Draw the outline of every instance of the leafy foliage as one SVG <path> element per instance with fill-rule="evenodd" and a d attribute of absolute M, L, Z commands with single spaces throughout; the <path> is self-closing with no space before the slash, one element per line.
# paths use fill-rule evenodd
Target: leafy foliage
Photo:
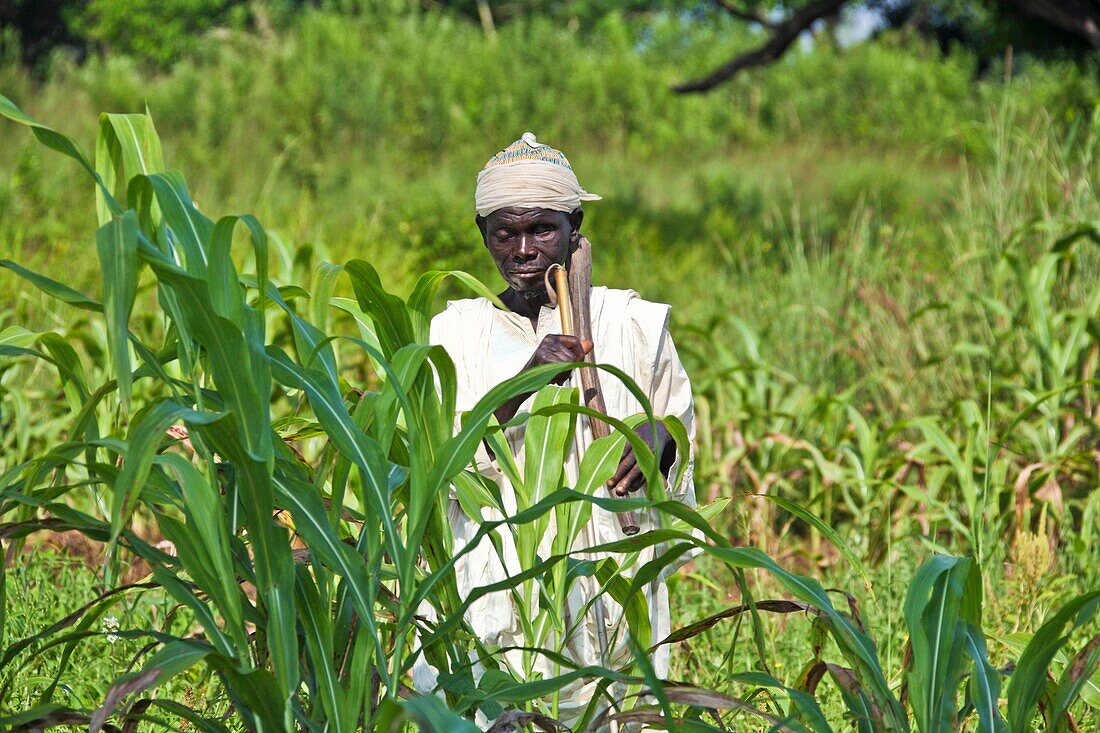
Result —
<path fill-rule="evenodd" d="M 89 0 L 79 13 L 70 13 L 73 29 L 95 46 L 131 56 L 163 66 L 186 56 L 195 51 L 203 34 L 218 24 L 230 19 L 230 10 L 236 3 L 232 0 L 187 0 L 168 4 L 147 0 Z M 237 13 L 238 25 L 244 17 L 242 13 Z"/>

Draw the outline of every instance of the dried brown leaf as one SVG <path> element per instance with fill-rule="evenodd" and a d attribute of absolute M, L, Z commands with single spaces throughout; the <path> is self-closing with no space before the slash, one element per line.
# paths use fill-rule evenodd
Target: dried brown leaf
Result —
<path fill-rule="evenodd" d="M 663 645 L 687 640 L 708 630 L 722 620 L 736 616 L 750 610 L 751 606 L 746 604 L 729 608 L 682 628 L 675 630 L 666 638 L 654 645 L 651 650 Z M 784 600 L 763 600 L 755 603 L 756 610 L 785 614 L 799 612 L 806 612 L 816 615 L 821 615 L 821 611 L 815 607 L 798 601 Z"/>

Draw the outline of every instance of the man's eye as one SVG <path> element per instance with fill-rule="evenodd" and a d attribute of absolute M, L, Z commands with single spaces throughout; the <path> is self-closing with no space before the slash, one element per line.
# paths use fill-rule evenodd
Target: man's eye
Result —
<path fill-rule="evenodd" d="M 513 237 L 513 232 L 505 230 L 501 230 L 497 232 L 496 231 L 495 236 L 498 240 L 505 241 Z"/>
<path fill-rule="evenodd" d="M 554 227 L 549 225 L 544 224 L 536 226 L 535 231 L 536 235 L 544 235 L 550 233 L 554 231 Z"/>

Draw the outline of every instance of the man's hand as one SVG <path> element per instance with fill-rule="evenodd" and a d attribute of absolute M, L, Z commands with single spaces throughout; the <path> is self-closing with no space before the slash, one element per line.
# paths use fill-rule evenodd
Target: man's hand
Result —
<path fill-rule="evenodd" d="M 625 447 L 616 472 L 608 482 L 608 486 L 614 495 L 621 497 L 645 487 L 646 480 L 635 454 L 632 444 L 628 442 Z M 645 441 L 659 458 L 661 471 L 666 477 L 674 461 L 676 452 L 674 442 L 664 424 L 659 422 L 655 423 L 655 429 L 651 429 L 651 424 L 647 422 L 639 425 L 635 428 L 635 433 Z"/>
<path fill-rule="evenodd" d="M 529 360 L 520 372 L 542 364 L 581 362 L 593 347 L 593 342 L 572 336 L 550 334 L 544 337 Z M 512 419 L 524 401 L 529 397 L 531 393 L 523 393 L 502 404 L 494 413 L 498 421 L 503 424 Z M 569 380 L 570 372 L 566 371 L 553 378 L 553 383 L 560 385 Z"/>
<path fill-rule="evenodd" d="M 551 334 L 544 337 L 523 369 L 523 371 L 542 364 L 581 362 L 593 347 L 593 341 L 583 340 L 573 336 Z M 570 372 L 563 372 L 552 380 L 554 384 L 562 385 L 569 380 Z"/>

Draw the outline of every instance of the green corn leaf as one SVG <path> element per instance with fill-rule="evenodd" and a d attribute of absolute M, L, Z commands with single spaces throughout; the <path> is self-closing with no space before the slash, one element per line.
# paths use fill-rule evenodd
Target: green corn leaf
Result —
<path fill-rule="evenodd" d="M 405 557 L 405 548 L 392 516 L 390 505 L 391 492 L 389 462 L 376 441 L 365 435 L 346 410 L 333 375 L 318 369 L 303 369 L 296 365 L 279 349 L 269 348 L 268 353 L 273 374 L 279 382 L 303 390 L 307 395 L 315 414 L 339 452 L 359 469 L 364 494 L 359 498 L 371 522 L 382 527 L 381 538 L 391 558 L 399 562 L 401 597 L 403 601 L 412 594 L 406 592 L 411 586 L 412 580 L 408 573 L 411 565 L 402 561 Z M 374 649 L 378 655 L 376 668 L 382 673 L 388 667 L 380 645 Z M 364 623 L 373 630 L 373 614 L 361 616 Z M 366 542 L 373 543 L 377 539 L 373 532 L 365 532 Z M 375 555 L 373 562 L 381 562 L 376 549 L 369 549 L 368 554 Z M 394 689 L 393 683 L 386 679 L 388 689 Z"/>
<path fill-rule="evenodd" d="M 0 259 L 0 266 L 11 270 L 49 296 L 78 308 L 95 312 L 103 312 L 103 307 L 100 303 L 73 289 L 52 279 L 29 270 L 9 260 Z"/>
<path fill-rule="evenodd" d="M 252 551 L 258 589 L 263 596 L 267 607 L 267 637 L 276 681 L 283 694 L 283 700 L 288 700 L 298 681 L 297 638 L 295 627 L 293 558 L 286 531 L 273 522 L 274 492 L 272 478 L 273 462 L 255 456 L 247 447 L 247 430 L 239 424 L 237 414 L 225 413 L 220 418 L 197 427 L 199 432 L 217 452 L 233 466 L 236 484 Z"/>
<path fill-rule="evenodd" d="M 386 378 L 374 407 L 376 413 L 370 427 L 383 447 L 392 447 L 393 440 L 403 423 L 406 433 L 406 442 L 410 452 L 409 461 L 410 474 L 414 492 L 409 499 L 410 520 L 415 527 L 420 525 L 420 513 L 426 508 L 423 496 L 418 496 L 415 490 L 422 487 L 427 474 L 427 466 L 431 463 L 434 446 L 431 439 L 438 430 L 428 423 L 432 416 L 431 404 L 435 399 L 421 399 L 425 394 L 419 387 L 428 386 L 433 394 L 435 389 L 430 383 L 430 375 L 423 372 L 433 347 L 420 344 L 411 344 L 401 348 L 395 353 L 391 363 L 386 363 L 379 354 L 371 355 L 378 358 Z M 351 339 L 370 353 L 370 345 Z M 429 384 L 424 385 L 424 376 L 428 377 Z"/>
<path fill-rule="evenodd" d="M 970 691 L 969 697 L 976 713 L 979 733 L 1006 733 L 1008 727 L 1000 713 L 998 705 L 1001 685 L 1000 675 L 989 662 L 984 636 L 979 628 L 971 623 L 964 623 L 965 645 L 966 652 L 973 662 L 974 666 L 969 685 Z"/>
<path fill-rule="evenodd" d="M 213 580 L 204 589 L 214 598 L 230 632 L 242 632 L 244 627 L 240 596 L 229 540 L 232 528 L 228 527 L 226 514 L 219 487 L 206 478 L 188 459 L 177 453 L 165 453 L 155 460 L 175 473 L 183 496 L 183 504 L 189 526 L 202 553 L 209 560 L 209 565 L 201 570 Z M 236 640 L 238 652 L 244 654 L 248 647 L 246 639 L 242 633 Z M 192 575 L 198 569 L 191 568 Z"/>
<path fill-rule="evenodd" d="M 706 522 L 710 523 L 717 517 L 722 515 L 727 509 L 732 501 L 732 497 L 722 497 L 712 502 L 697 506 L 695 510 Z M 680 519 L 675 519 L 667 525 L 669 529 L 684 531 L 690 531 L 689 526 Z"/>
<path fill-rule="evenodd" d="M 1062 726 L 1072 706 L 1088 687 L 1095 684 L 1091 679 L 1100 666 L 1100 634 L 1092 638 L 1073 658 L 1063 671 L 1052 699 L 1050 719 L 1056 721 L 1056 725 Z"/>
<path fill-rule="evenodd" d="M 209 606 L 192 591 L 187 584 L 161 563 L 151 565 L 154 579 L 174 600 L 194 613 L 195 620 L 202 625 L 207 639 L 217 652 L 230 659 L 247 659 L 247 646 L 240 657 L 234 648 L 234 644 L 222 630 Z"/>
<path fill-rule="evenodd" d="M 385 290 L 375 269 L 368 263 L 362 260 L 351 260 L 345 266 L 345 270 L 349 275 L 359 306 L 373 321 L 383 354 L 390 360 L 396 351 L 402 347 L 417 340 L 409 309 L 403 301 Z"/>
<path fill-rule="evenodd" d="M 716 558 L 735 567 L 764 569 L 773 574 L 782 586 L 797 597 L 823 610 L 835 640 L 845 656 L 851 659 L 858 670 L 862 693 L 882 724 L 880 730 L 907 731 L 908 727 L 904 713 L 892 694 L 877 660 L 877 652 L 873 641 L 835 610 L 828 595 L 817 582 L 785 571 L 765 554 L 754 548 L 732 548 L 724 538 L 716 534 L 717 541 L 727 546 L 704 545 L 691 535 L 667 530 L 658 530 L 592 548 L 593 552 L 633 552 L 658 543 L 678 540 L 697 545 Z M 505 524 L 527 522 L 564 501 L 575 500 L 588 501 L 613 511 L 622 506 L 646 506 L 646 502 L 639 500 L 616 500 L 585 496 L 563 489 L 530 509 L 500 522 L 485 522 L 464 550 L 456 554 L 447 567 L 432 575 L 442 574 L 486 534 Z M 453 628 L 468 605 L 484 594 L 516 587 L 527 579 L 536 577 L 560 561 L 561 557 L 551 557 L 532 568 L 498 583 L 476 589 L 466 598 L 454 616 L 441 622 L 435 632 L 423 641 L 426 646 Z M 659 502 L 651 505 L 659 511 L 671 511 L 682 517 L 693 527 L 706 524 L 693 511 L 678 502 Z M 421 585 L 420 593 L 424 593 L 432 584 L 431 579 Z M 708 533 L 715 534 L 708 526 Z"/>
<path fill-rule="evenodd" d="M 237 217 L 222 217 L 215 226 L 210 241 L 208 281 L 214 310 L 218 315 L 242 329 L 244 325 L 244 300 L 240 280 L 231 256 L 231 250 Z"/>
<path fill-rule="evenodd" d="M 356 301 L 347 298 L 337 297 L 331 297 L 330 304 L 334 307 L 345 312 L 351 316 L 359 329 L 360 337 L 363 341 L 371 345 L 374 350 L 381 353 L 382 348 L 377 336 L 373 322 L 370 318 L 358 305 Z M 376 371 L 381 372 L 380 366 Z"/>
<path fill-rule="evenodd" d="M 294 520 L 296 531 L 300 533 L 313 555 L 330 570 L 346 580 L 348 592 L 353 598 L 358 613 L 364 618 L 373 613 L 374 585 L 362 557 L 346 544 L 340 541 L 329 522 L 320 498 L 311 485 L 297 481 L 289 476 L 283 475 L 275 479 L 280 504 L 289 510 Z"/>
<path fill-rule="evenodd" d="M 670 415 L 659 419 L 666 427 L 675 444 L 677 459 L 675 463 L 677 470 L 669 475 L 667 484 L 675 490 L 681 485 L 689 464 L 687 458 L 692 452 L 692 441 L 682 421 L 675 416 Z"/>
<path fill-rule="evenodd" d="M 251 729 L 267 733 L 288 730 L 288 722 L 283 713 L 286 708 L 285 701 L 275 677 L 265 669 L 242 670 L 231 662 L 217 655 L 211 654 L 207 659 L 207 663 L 223 677 L 226 683 L 226 691 L 245 719 L 246 725 Z"/>
<path fill-rule="evenodd" d="M 107 123 L 105 114 L 100 117 L 99 130 L 96 138 L 95 161 L 95 170 L 102 182 L 102 186 L 96 186 L 95 193 L 98 221 L 101 226 L 109 222 L 113 214 L 104 192 L 116 194 L 118 185 L 119 173 L 122 168 L 122 149 L 112 127 Z M 141 170 L 132 170 L 133 174 L 141 173 Z M 123 195 L 122 200 L 127 200 Z"/>
<path fill-rule="evenodd" d="M 458 434 L 448 440 L 439 452 L 443 459 L 436 463 L 428 480 L 428 487 L 441 487 L 449 484 L 452 477 L 465 468 L 472 460 L 494 410 L 512 397 L 526 393 L 533 393 L 547 384 L 557 374 L 566 369 L 565 365 L 548 364 L 527 370 L 495 387 L 464 416 L 462 426 Z"/>
<path fill-rule="evenodd" d="M 522 499 L 521 507 L 525 508 L 542 500 L 561 485 L 563 462 L 569 453 L 574 424 L 568 414 L 548 412 L 548 408 L 576 402 L 578 392 L 573 388 L 548 385 L 537 392 L 532 407 L 532 414 L 528 421 L 524 436 L 524 486 L 529 493 L 525 496 L 517 495 L 517 500 Z"/>
<path fill-rule="evenodd" d="M 225 409 L 237 415 L 249 456 L 266 462 L 272 455 L 269 407 L 266 398 L 270 383 L 261 378 L 268 362 L 263 351 L 262 334 L 254 329 L 243 329 L 218 315 L 214 310 L 213 301 L 206 282 L 163 262 L 150 262 L 163 283 L 171 287 L 175 293 L 183 321 L 176 326 L 204 347 L 207 354 L 211 374 L 224 401 Z"/>
<path fill-rule="evenodd" d="M 628 640 L 630 650 L 634 659 L 635 665 L 639 670 L 648 687 L 649 694 L 655 698 L 661 710 L 664 720 L 673 721 L 673 717 L 670 699 L 665 689 L 664 682 L 657 676 L 652 664 L 651 660 L 646 652 L 646 647 L 631 635 Z"/>
<path fill-rule="evenodd" d="M 190 584 L 196 591 L 207 597 L 215 608 L 228 620 L 242 621 L 240 603 L 237 607 L 238 613 L 234 617 L 224 596 L 221 579 L 211 571 L 215 562 L 198 532 L 194 521 L 184 522 L 173 516 L 160 515 L 158 519 L 158 527 L 166 540 L 172 543 L 175 548 L 179 566 L 188 569 Z M 243 657 L 248 657 L 248 646 L 246 638 L 244 645 L 240 644 L 245 634 L 240 634 L 233 639 L 239 653 Z M 248 578 L 251 574 L 249 568 L 244 568 L 240 576 Z M 239 592 L 239 588 L 232 588 L 231 591 L 235 597 Z M 237 575 L 234 571 L 229 581 L 234 581 Z M 228 628 L 231 633 L 237 630 Z"/>
<path fill-rule="evenodd" d="M 38 340 L 41 334 L 38 332 L 34 332 L 19 326 L 10 326 L 0 332 L 0 346 L 7 346 L 28 349 L 34 345 Z"/>
<path fill-rule="evenodd" d="M 1048 669 L 1057 652 L 1067 643 L 1072 632 L 1092 619 L 1100 609 L 1100 590 L 1079 595 L 1065 604 L 1039 628 L 1021 655 L 1007 686 L 1007 719 L 1011 733 L 1023 733 L 1028 730 L 1036 707 L 1046 691 Z M 1067 708 L 1071 701 L 1067 699 L 1061 701 Z"/>
<path fill-rule="evenodd" d="M 211 294 L 215 301 L 215 312 L 235 324 L 242 325 L 244 321 L 244 300 L 241 284 L 250 281 L 238 276 L 231 254 L 234 232 L 238 224 L 244 224 L 249 234 L 257 270 L 254 285 L 259 293 L 255 307 L 261 314 L 265 311 L 271 291 L 267 278 L 268 246 L 267 234 L 257 220 L 249 215 L 223 217 L 214 226 L 207 251 L 210 268 L 207 279 L 211 286 Z"/>
<path fill-rule="evenodd" d="M 503 502 L 500 495 L 499 488 L 495 482 L 473 471 L 464 471 L 454 477 L 455 498 L 466 515 L 478 522 L 483 517 L 481 507 L 492 507 L 503 511 Z"/>
<path fill-rule="evenodd" d="M 519 467 L 502 430 L 495 430 L 484 435 L 483 440 L 495 457 L 500 470 L 513 486 L 522 485 L 523 481 Z M 494 416 L 490 416 L 489 426 L 493 428 L 500 428 L 499 423 Z M 465 427 L 467 414 L 463 418 L 462 426 Z"/>
<path fill-rule="evenodd" d="M 69 384 L 80 385 L 83 381 L 83 375 L 81 371 L 76 371 L 74 367 L 78 367 L 80 363 L 74 364 L 63 358 L 55 358 L 52 354 L 48 354 L 32 349 L 0 344 L 0 357 L 30 357 L 43 360 L 56 368 L 64 386 Z"/>
<path fill-rule="evenodd" d="M 625 437 L 633 449 L 638 463 L 651 491 L 656 487 L 659 493 L 656 498 L 662 499 L 667 498 L 663 478 L 660 474 L 656 458 L 648 444 L 634 430 L 631 423 L 637 424 L 641 421 L 632 418 L 630 422 L 610 417 L 585 406 L 568 403 L 559 403 L 541 408 L 541 412 L 550 415 L 563 412 L 584 415 L 592 419 L 598 419 L 612 427 L 617 433 Z"/>
<path fill-rule="evenodd" d="M 863 579 L 866 587 L 874 600 L 874 591 L 868 572 L 856 553 L 846 541 L 830 526 L 819 517 L 807 509 L 785 498 L 771 494 L 758 494 L 757 497 L 765 499 L 806 522 L 812 526 L 831 543 L 860 575 Z"/>
<path fill-rule="evenodd" d="M 980 582 L 975 563 L 968 558 L 937 556 L 923 564 L 911 581 L 904 607 L 904 613 L 909 630 L 913 661 L 909 674 L 909 689 L 912 697 L 914 717 L 918 727 L 924 733 L 930 733 L 949 730 L 954 726 L 959 685 L 964 671 L 965 622 L 980 624 L 980 617 L 975 618 L 965 597 L 980 593 Z"/>
<path fill-rule="evenodd" d="M 335 384 L 326 374 L 313 369 L 304 370 L 291 362 L 284 353 L 276 349 L 269 349 L 274 374 L 279 381 L 305 391 L 315 412 L 330 438 L 340 451 L 354 462 L 361 472 L 367 500 L 373 511 L 382 524 L 386 541 L 392 558 L 404 557 L 404 550 L 392 518 L 389 504 L 388 461 L 376 442 L 361 432 L 351 419 Z"/>
<path fill-rule="evenodd" d="M 281 294 L 273 292 L 269 288 L 269 295 L 287 315 L 291 323 L 295 347 L 301 364 L 308 370 L 318 370 L 324 374 L 326 378 L 335 383 L 339 383 L 339 372 L 332 344 L 336 337 L 327 336 L 313 325 L 299 317 L 282 298 Z M 378 363 L 378 371 L 384 373 L 389 365 L 384 360 Z M 370 354 L 372 347 L 368 343 L 364 346 Z M 356 341 L 351 336 L 349 340 Z M 375 350 L 375 354 L 381 353 Z"/>
<path fill-rule="evenodd" d="M 129 319 L 135 301 L 138 277 L 137 242 L 137 219 L 132 209 L 119 218 L 110 220 L 97 230 L 97 248 L 102 272 L 103 292 L 107 330 L 108 345 L 123 411 L 128 411 L 132 388 L 132 370 L 129 346 Z"/>
<path fill-rule="evenodd" d="M 78 412 L 90 397 L 87 378 L 81 360 L 73 346 L 59 334 L 48 331 L 40 334 L 38 341 L 54 359 L 53 363 L 57 366 L 62 377 L 62 386 L 69 395 L 74 412 Z"/>
<path fill-rule="evenodd" d="M 400 704 L 416 722 L 423 733 L 478 733 L 478 728 L 469 721 L 461 717 L 448 709 L 443 701 L 432 695 L 426 695 L 400 701 Z"/>
<path fill-rule="evenodd" d="M 356 729 L 355 722 L 347 706 L 346 698 L 334 665 L 334 648 L 329 610 L 306 568 L 299 566 L 296 572 L 296 591 L 300 622 L 305 633 L 306 647 L 311 662 L 310 668 L 317 681 L 320 703 L 325 712 L 327 725 L 335 733 L 349 733 Z"/>
<path fill-rule="evenodd" d="M 585 451 L 580 464 L 578 481 L 574 489 L 579 493 L 593 495 L 600 493 L 607 494 L 606 484 L 614 474 L 627 441 L 626 436 L 618 431 L 592 442 Z M 591 504 L 581 503 L 575 511 L 569 513 L 569 521 L 564 527 L 559 524 L 559 531 L 562 541 L 557 551 L 565 551 L 572 546 L 591 517 Z"/>
<path fill-rule="evenodd" d="M 120 170 L 125 170 L 127 179 L 137 175 L 147 175 L 163 172 L 164 166 L 160 143 L 151 119 L 147 114 L 111 114 L 103 113 L 100 118 L 96 145 L 95 168 L 104 185 L 96 189 L 96 204 L 100 225 L 106 224 L 113 215 L 111 204 L 104 195 L 104 191 L 114 192 L 118 183 Z M 154 220 L 159 220 L 159 214 Z"/>
<path fill-rule="evenodd" d="M 93 179 L 97 185 L 97 192 L 101 192 L 113 214 L 122 214 L 122 209 L 115 200 L 92 165 L 76 143 L 69 137 L 36 121 L 15 105 L 8 97 L 0 93 L 0 115 L 30 128 L 35 137 L 45 146 L 77 161 Z"/>
<path fill-rule="evenodd" d="M 534 398 L 533 413 L 528 422 L 524 437 L 524 483 L 514 486 L 517 508 L 523 510 L 541 501 L 562 485 L 563 462 L 570 450 L 574 433 L 574 422 L 570 414 L 540 415 L 539 411 L 554 406 L 577 401 L 576 389 L 549 385 L 540 390 Z M 517 528 L 516 542 L 521 568 L 533 564 L 549 524 L 550 516 L 546 515 L 528 525 Z M 558 513 L 559 519 L 565 516 Z"/>
<path fill-rule="evenodd" d="M 399 624 L 408 623 L 411 616 L 432 590 L 443 579 L 450 576 L 457 561 L 470 552 L 487 536 L 499 528 L 509 525 L 518 527 L 531 522 L 552 511 L 560 504 L 571 501 L 590 501 L 606 509 L 612 504 L 612 500 L 603 500 L 578 494 L 571 490 L 560 490 L 533 507 L 502 520 L 483 522 L 478 530 L 462 549 L 454 553 L 445 564 L 420 583 Z M 479 598 L 489 593 L 516 588 L 526 581 L 538 578 L 566 559 L 568 555 L 555 555 L 501 581 L 474 589 L 450 615 L 440 621 L 434 632 L 422 639 L 423 647 L 429 647 L 441 639 L 461 622 L 466 609 Z M 639 549 L 665 539 L 657 533 L 646 533 L 630 539 L 638 541 Z M 622 551 L 611 543 L 593 548 L 593 552 Z M 619 500 L 616 504 L 639 506 L 646 502 Z M 416 657 L 411 657 L 404 662 L 405 667 L 411 666 Z"/>
<path fill-rule="evenodd" d="M 328 315 L 329 309 L 332 304 L 332 295 L 337 278 L 343 271 L 343 266 L 323 262 L 314 270 L 310 310 L 310 317 L 314 325 L 323 332 L 328 332 Z"/>
<path fill-rule="evenodd" d="M 212 237 L 215 226 L 211 220 L 196 209 L 191 199 L 184 178 L 179 172 L 171 171 L 133 177 L 129 183 L 128 196 L 129 205 L 140 212 L 144 211 L 147 218 L 153 218 L 152 206 L 154 202 L 158 205 L 165 224 L 172 235 L 163 254 L 168 254 L 172 262 L 181 260 L 187 273 L 200 278 L 205 277 L 208 260 L 208 244 Z"/>
<path fill-rule="evenodd" d="M 611 558 L 606 558 L 597 564 L 596 577 L 600 584 L 600 593 L 607 592 L 622 609 L 623 617 L 627 623 L 627 629 L 631 637 L 638 644 L 648 649 L 652 641 L 652 628 L 647 600 L 643 594 L 634 592 L 628 578 L 622 577 L 616 562 Z"/>
<path fill-rule="evenodd" d="M 415 339 L 420 342 L 428 342 L 432 305 L 439 288 L 448 277 L 453 277 L 478 296 L 486 298 L 498 308 L 506 309 L 497 296 L 482 282 L 468 273 L 458 270 L 430 271 L 420 276 L 407 301 Z"/>
<path fill-rule="evenodd" d="M 163 401 L 154 406 L 133 429 L 129 442 L 125 461 L 113 487 L 111 522 L 111 540 L 115 542 L 134 509 L 139 495 L 144 488 L 151 469 L 157 448 L 163 443 L 167 427 L 183 419 L 192 425 L 207 425 L 220 418 L 220 414 L 199 412 L 191 410 L 171 401 Z"/>
<path fill-rule="evenodd" d="M 520 704 L 547 696 L 577 680 L 588 678 L 602 678 L 617 682 L 642 682 L 638 677 L 628 676 L 600 666 L 585 666 L 557 676 L 532 681 L 498 685 L 492 692 L 493 699 L 503 704 Z"/>

